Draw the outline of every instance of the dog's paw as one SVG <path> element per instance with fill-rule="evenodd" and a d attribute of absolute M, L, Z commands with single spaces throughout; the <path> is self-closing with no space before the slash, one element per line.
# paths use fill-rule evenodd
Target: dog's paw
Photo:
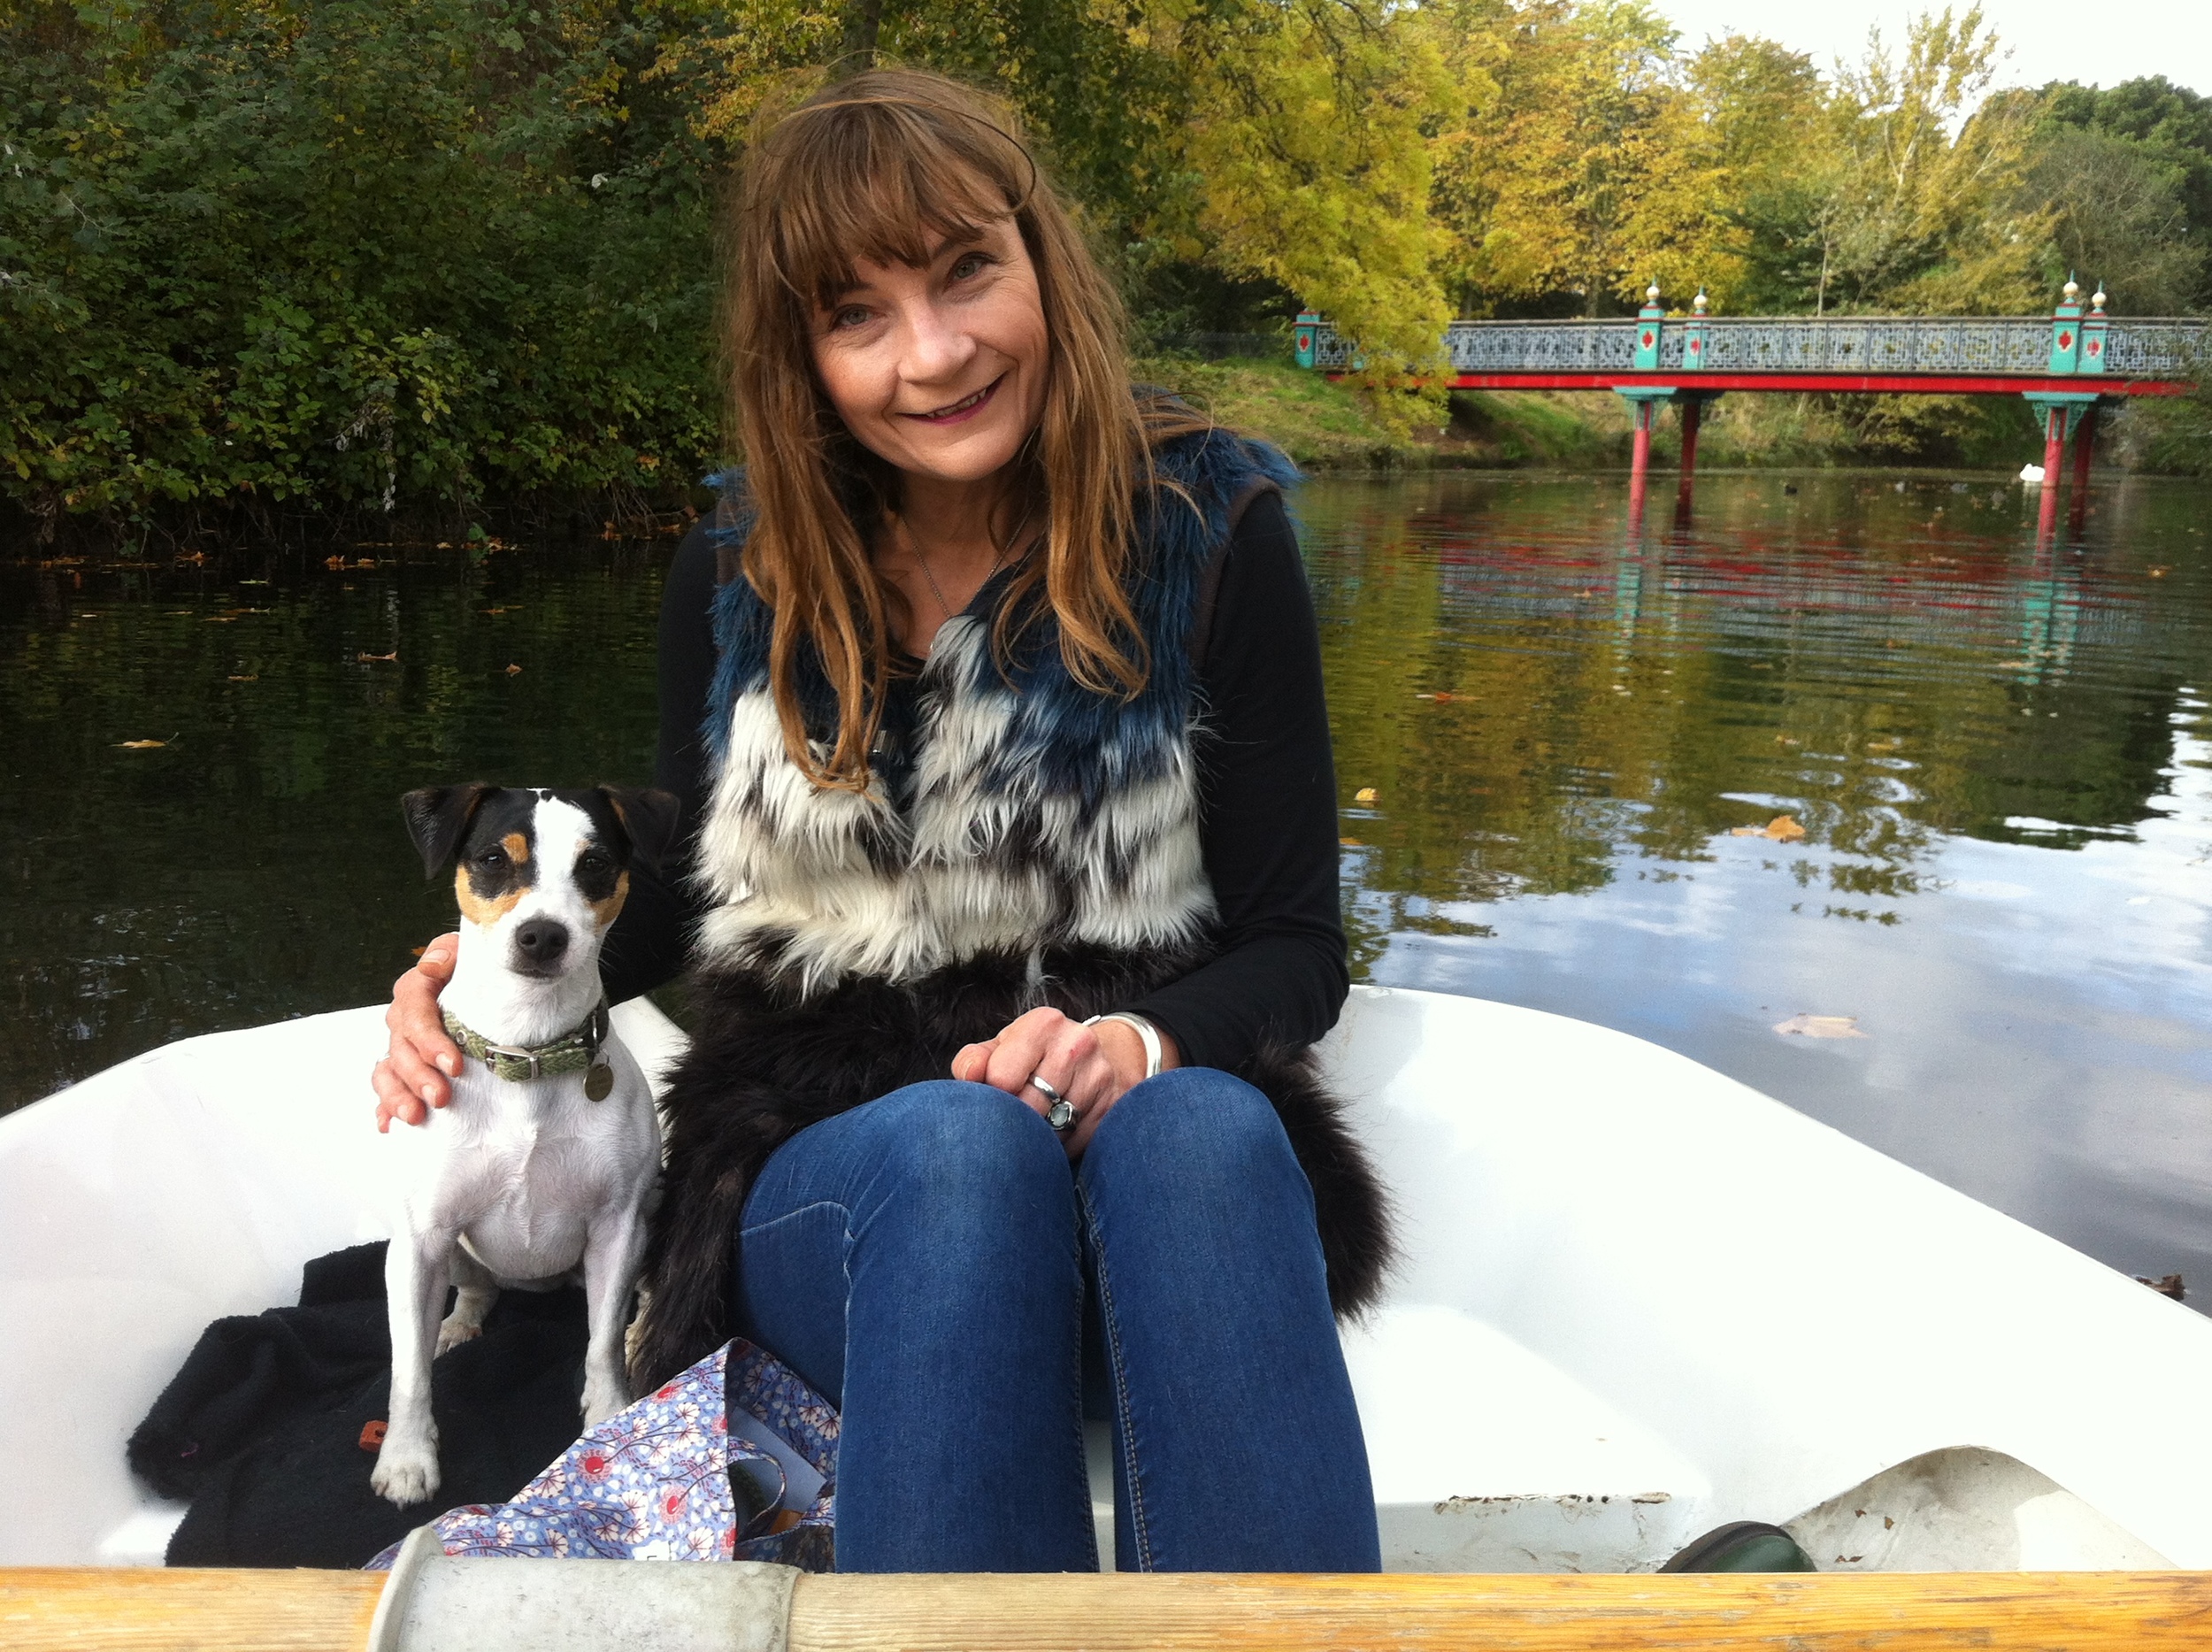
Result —
<path fill-rule="evenodd" d="M 478 1338 L 484 1329 L 480 1322 L 464 1320 L 456 1314 L 447 1318 L 440 1325 L 435 1351 L 441 1356 L 463 1342 Z"/>
<path fill-rule="evenodd" d="M 425 1502 L 434 1494 L 442 1482 L 434 1442 L 416 1446 L 398 1445 L 388 1435 L 371 1478 L 372 1490 L 401 1507 Z"/>

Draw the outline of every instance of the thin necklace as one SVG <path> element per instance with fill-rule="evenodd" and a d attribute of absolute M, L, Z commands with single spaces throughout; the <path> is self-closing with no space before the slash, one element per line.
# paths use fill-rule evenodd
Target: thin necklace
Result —
<path fill-rule="evenodd" d="M 903 537 L 947 620 L 956 617 L 919 546 L 918 541 L 899 513 L 888 513 L 895 527 Z M 1007 552 L 1001 549 L 979 586 L 988 583 L 1004 565 Z M 1010 537 L 1010 545 L 1028 521 L 1026 512 L 1017 528 L 1016 534 Z"/>

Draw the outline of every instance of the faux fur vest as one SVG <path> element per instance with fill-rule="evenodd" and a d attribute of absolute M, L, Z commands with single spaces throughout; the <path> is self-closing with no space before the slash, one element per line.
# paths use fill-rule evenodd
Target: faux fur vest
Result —
<path fill-rule="evenodd" d="M 695 1039 L 664 1095 L 669 1166 L 646 1263 L 649 1302 L 632 1374 L 656 1385 L 726 1341 L 735 1231 L 746 1191 L 771 1153 L 802 1128 L 907 1084 L 946 1076 L 952 1053 L 1042 1003 L 1079 1018 L 1137 1000 L 1215 956 L 1215 905 L 1201 855 L 1194 733 L 1203 722 L 1195 675 L 1222 553 L 1244 504 L 1295 475 L 1275 450 L 1217 432 L 1170 442 L 1157 457 L 1168 488 L 1145 507 L 1144 553 L 1130 594 L 1151 658 L 1145 689 L 1127 703 L 1085 689 L 1068 676 L 1048 614 L 1029 627 L 1003 673 L 991 654 L 988 616 L 950 620 L 876 745 L 866 793 L 815 788 L 788 758 L 768 686 L 770 611 L 736 567 L 748 522 L 737 493 L 719 515 L 721 579 L 712 615 L 719 659 L 704 729 L 713 778 L 692 872 L 710 902 L 694 951 Z M 1371 1168 L 1301 1049 L 1257 1051 L 1239 1071 L 1272 1101 L 1313 1187 L 1333 1303 L 1348 1314 L 1372 1301 L 1390 1257 L 1387 1206 Z M 818 670 L 802 670 L 799 684 L 810 729 L 829 734 L 835 703 Z"/>

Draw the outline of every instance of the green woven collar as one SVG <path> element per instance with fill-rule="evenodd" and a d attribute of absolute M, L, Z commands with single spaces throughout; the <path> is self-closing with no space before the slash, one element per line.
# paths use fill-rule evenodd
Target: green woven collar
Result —
<path fill-rule="evenodd" d="M 469 1057 L 483 1064 L 499 1079 L 520 1081 L 586 1070 L 593 1064 L 610 1033 L 610 1015 L 603 998 L 585 1022 L 557 1040 L 536 1047 L 520 1048 L 491 1043 L 449 1011 L 443 1011 L 444 1026 Z"/>

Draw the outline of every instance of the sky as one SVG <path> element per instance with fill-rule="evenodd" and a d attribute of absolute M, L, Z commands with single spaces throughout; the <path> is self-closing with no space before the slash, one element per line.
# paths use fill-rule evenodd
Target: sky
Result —
<path fill-rule="evenodd" d="M 1984 15 L 2013 54 L 2000 71 L 1999 84 L 2039 86 L 2055 79 L 2108 85 L 2156 73 L 2200 92 L 2212 93 L 2212 0 L 2134 0 L 2108 12 L 2070 0 L 1984 0 Z M 1694 50 L 1708 37 L 1739 33 L 1763 35 L 1810 56 L 1826 72 L 1838 56 L 1855 61 L 1862 55 L 1870 27 L 1878 25 L 1890 44 L 1901 47 L 1908 17 L 1927 7 L 1893 0 L 1819 0 L 1819 4 L 1777 4 L 1775 0 L 1656 0 L 1655 8 L 1682 30 L 1684 46 Z"/>

